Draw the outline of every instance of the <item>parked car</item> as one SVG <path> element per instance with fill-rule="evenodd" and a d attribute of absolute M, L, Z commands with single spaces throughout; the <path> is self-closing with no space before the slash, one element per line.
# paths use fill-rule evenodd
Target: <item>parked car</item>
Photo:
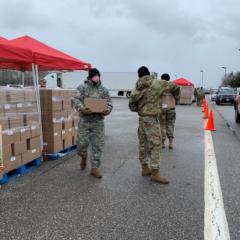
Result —
<path fill-rule="evenodd" d="M 235 104 L 234 103 L 234 89 L 232 88 L 226 87 L 222 87 L 220 88 L 219 88 L 217 93 L 216 100 L 215 100 L 217 105 L 219 105 L 223 103 Z"/>
<path fill-rule="evenodd" d="M 235 116 L 235 121 L 238 123 L 240 123 L 240 88 L 237 88 L 236 97 L 234 102 Z"/>
<path fill-rule="evenodd" d="M 215 101 L 216 99 L 217 94 L 218 90 L 217 89 L 213 89 L 211 92 L 211 101 Z"/>

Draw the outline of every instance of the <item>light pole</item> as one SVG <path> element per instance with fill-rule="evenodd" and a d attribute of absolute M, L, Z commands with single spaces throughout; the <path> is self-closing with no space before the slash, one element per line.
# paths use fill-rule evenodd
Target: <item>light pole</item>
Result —
<path fill-rule="evenodd" d="M 225 78 L 226 76 L 227 67 L 222 67 L 225 71 Z"/>
<path fill-rule="evenodd" d="M 202 89 L 203 87 L 203 82 L 204 72 L 205 71 L 201 70 L 200 71 L 202 75 Z"/>

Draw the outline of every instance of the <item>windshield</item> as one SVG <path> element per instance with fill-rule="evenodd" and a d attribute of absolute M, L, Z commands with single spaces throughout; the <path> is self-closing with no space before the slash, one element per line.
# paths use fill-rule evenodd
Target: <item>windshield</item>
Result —
<path fill-rule="evenodd" d="M 234 90 L 232 89 L 220 89 L 219 92 L 221 94 L 234 94 Z"/>

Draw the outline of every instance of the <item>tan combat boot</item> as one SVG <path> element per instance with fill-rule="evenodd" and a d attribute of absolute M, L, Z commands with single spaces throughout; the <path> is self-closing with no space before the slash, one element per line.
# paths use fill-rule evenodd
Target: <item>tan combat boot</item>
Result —
<path fill-rule="evenodd" d="M 161 184 L 169 184 L 169 180 L 165 177 L 164 176 L 160 176 L 159 171 L 158 169 L 155 169 L 151 171 L 151 179 L 152 181 L 157 182 Z"/>
<path fill-rule="evenodd" d="M 169 138 L 169 149 L 172 150 L 173 148 L 173 138 Z"/>
<path fill-rule="evenodd" d="M 142 164 L 142 176 L 150 176 L 151 175 L 151 171 L 148 165 L 149 164 Z"/>
<path fill-rule="evenodd" d="M 91 172 L 92 173 L 90 174 L 96 178 L 102 178 L 102 175 L 99 169 L 97 168 L 92 168 Z"/>
<path fill-rule="evenodd" d="M 82 171 L 85 170 L 85 169 L 87 165 L 87 159 L 86 158 L 82 158 L 80 163 L 80 167 Z"/>

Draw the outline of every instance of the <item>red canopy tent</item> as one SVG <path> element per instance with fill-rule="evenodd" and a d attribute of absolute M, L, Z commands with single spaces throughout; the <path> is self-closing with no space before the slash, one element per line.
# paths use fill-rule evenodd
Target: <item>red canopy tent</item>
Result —
<path fill-rule="evenodd" d="M 194 84 L 188 80 L 184 78 L 180 78 L 178 79 L 177 79 L 173 81 L 176 85 L 185 86 L 193 86 Z"/>
<path fill-rule="evenodd" d="M 37 64 L 39 70 L 87 70 L 91 68 L 91 64 L 88 63 L 77 59 L 60 51 L 45 44 L 35 39 L 28 36 L 23 36 L 9 41 L 14 45 L 13 46 L 23 47 L 32 50 L 35 64 Z"/>
<path fill-rule="evenodd" d="M 20 70 L 24 71 L 27 69 L 31 69 L 31 64 L 34 62 L 33 57 L 32 51 L 30 50 L 14 46 L 6 39 L 0 37 L 0 69 L 7 69 Z"/>
<path fill-rule="evenodd" d="M 0 42 L 4 42 L 9 41 L 5 38 L 0 36 Z"/>

